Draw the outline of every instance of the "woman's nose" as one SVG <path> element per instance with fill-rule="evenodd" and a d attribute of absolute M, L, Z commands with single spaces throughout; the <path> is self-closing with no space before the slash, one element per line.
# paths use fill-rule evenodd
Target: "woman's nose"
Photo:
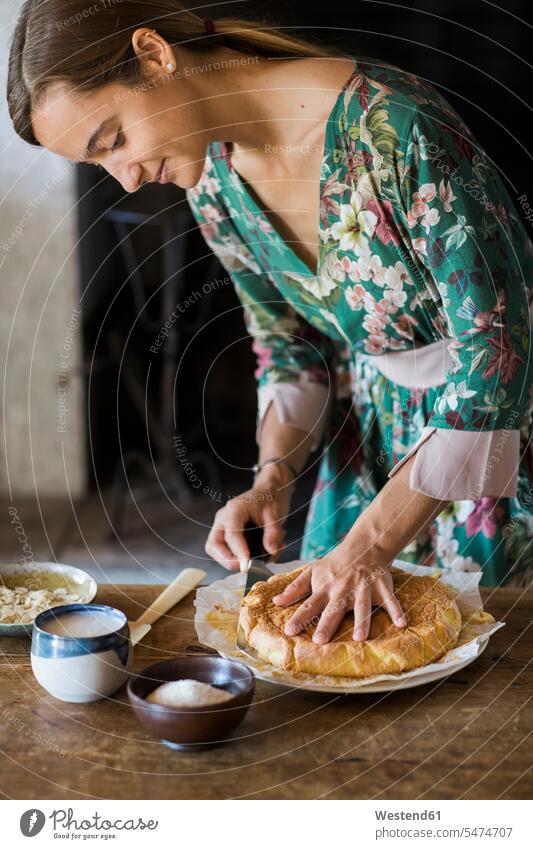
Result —
<path fill-rule="evenodd" d="M 142 184 L 142 166 L 138 163 L 124 162 L 118 164 L 114 167 L 108 167 L 109 172 L 121 185 L 126 192 L 132 193 L 138 190 Z"/>

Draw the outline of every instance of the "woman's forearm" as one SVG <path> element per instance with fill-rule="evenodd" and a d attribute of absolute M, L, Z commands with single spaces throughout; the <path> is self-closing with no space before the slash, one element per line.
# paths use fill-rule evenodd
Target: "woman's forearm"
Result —
<path fill-rule="evenodd" d="M 414 454 L 402 466 L 380 491 L 359 518 L 340 545 L 354 560 L 374 555 L 381 562 L 393 560 L 450 502 L 435 499 L 420 492 L 411 490 L 409 482 L 411 468 L 415 458 Z M 280 422 L 276 412 L 275 405 L 271 403 L 265 416 L 259 454 L 259 462 L 274 457 L 284 457 L 299 473 L 309 456 L 312 439 L 310 434 Z M 284 465 L 266 465 L 257 478 L 258 483 L 291 483 L 291 474 Z"/>
<path fill-rule="evenodd" d="M 340 545 L 352 559 L 373 555 L 381 562 L 393 560 L 450 502 L 435 499 L 420 492 L 411 490 L 409 482 L 411 468 L 415 458 L 414 454 L 402 466 L 380 491 L 359 518 Z M 273 457 L 283 457 L 299 472 L 303 467 L 309 455 L 312 438 L 310 434 L 280 422 L 276 412 L 275 405 L 271 403 L 265 415 L 259 453 L 259 463 Z M 283 465 L 268 464 L 258 475 L 256 483 L 270 485 L 275 483 L 279 486 L 292 483 L 291 472 Z"/>
<path fill-rule="evenodd" d="M 356 522 L 340 544 L 351 560 L 375 559 L 382 563 L 392 561 L 450 502 L 437 500 L 420 492 L 411 490 L 409 483 L 410 471 L 416 455 L 412 455 L 402 466 L 380 491 Z"/>
<path fill-rule="evenodd" d="M 307 565 L 294 581 L 279 595 L 273 598 L 274 604 L 286 606 L 308 597 L 297 608 L 285 625 L 285 634 L 292 636 L 318 622 L 311 640 L 318 644 L 327 643 L 334 635 L 347 611 L 353 610 L 354 620 L 353 640 L 364 641 L 370 632 L 373 605 L 381 606 L 388 613 L 393 624 L 400 628 L 407 627 L 408 611 L 404 611 L 395 595 L 392 575 L 388 567 L 402 550 L 447 504 L 410 489 L 409 477 L 413 456 L 403 464 L 364 511 L 340 544 L 318 560 Z"/>
<path fill-rule="evenodd" d="M 266 412 L 261 432 L 261 439 L 259 447 L 259 465 L 268 459 L 277 458 L 283 458 L 299 473 L 302 469 L 309 455 L 312 442 L 311 434 L 287 424 L 281 423 L 276 412 L 275 404 L 271 403 Z M 282 484 L 292 483 L 292 476 L 288 468 L 282 464 L 268 464 L 257 476 L 256 483 L 269 483 L 274 479 Z"/>
<path fill-rule="evenodd" d="M 250 490 L 232 499 L 217 513 L 206 544 L 206 552 L 226 568 L 235 570 L 250 558 L 251 552 L 243 531 L 249 523 L 263 528 L 263 547 L 275 558 L 282 549 L 285 519 L 288 514 L 295 476 L 285 464 L 267 464 L 258 474 Z M 270 403 L 266 413 L 261 430 L 259 462 L 274 458 L 284 458 L 299 473 L 305 464 L 312 442 L 311 434 L 280 422 L 274 404 Z"/>

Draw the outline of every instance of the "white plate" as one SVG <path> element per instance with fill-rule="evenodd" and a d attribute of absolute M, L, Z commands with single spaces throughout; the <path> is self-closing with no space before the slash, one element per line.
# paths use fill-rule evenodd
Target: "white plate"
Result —
<path fill-rule="evenodd" d="M 413 677 L 405 678 L 399 675 L 397 681 L 389 679 L 351 688 L 321 684 L 303 683 L 289 674 L 275 672 L 271 674 L 263 673 L 251 667 L 256 677 L 271 684 L 296 689 L 318 692 L 356 695 L 369 693 L 388 692 L 420 686 L 440 680 L 456 672 L 470 664 L 480 656 L 485 649 L 489 641 L 489 635 L 479 637 L 478 653 L 474 656 L 467 659 L 458 660 L 456 664 L 447 663 L 443 668 Z M 239 659 L 246 664 L 246 656 L 241 653 L 229 654 L 219 651 L 221 655 L 231 660 Z"/>
<path fill-rule="evenodd" d="M 97 583 L 90 575 L 77 567 L 51 562 L 40 562 L 36 561 L 30 565 L 26 563 L 13 563 L 0 565 L 0 582 L 9 587 L 14 587 L 15 585 L 26 586 L 32 589 L 53 589 L 59 585 L 66 584 L 79 595 L 79 603 L 90 603 L 97 594 Z M 8 636 L 15 637 L 27 635 L 31 635 L 34 623 L 4 623 L 0 622 L 0 637 Z"/>

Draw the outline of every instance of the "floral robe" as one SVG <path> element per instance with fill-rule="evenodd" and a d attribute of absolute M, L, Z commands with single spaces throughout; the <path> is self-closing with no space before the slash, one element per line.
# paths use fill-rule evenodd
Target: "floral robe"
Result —
<path fill-rule="evenodd" d="M 276 231 L 233 167 L 224 142 L 210 144 L 202 177 L 186 195 L 204 238 L 233 278 L 258 359 L 259 419 L 270 402 L 287 400 L 292 390 L 299 410 L 318 398 L 322 423 L 285 416 L 293 425 L 316 429 L 317 443 L 323 439 L 318 480 L 308 515 L 301 556 L 309 558 L 323 555 L 340 541 L 410 450 L 432 467 L 434 482 L 422 490 L 437 497 L 439 478 L 451 463 L 459 481 L 449 493 L 450 506 L 398 556 L 408 560 L 463 570 L 483 570 L 482 585 L 527 584 L 533 577 L 533 460 L 531 434 L 530 300 L 533 275 L 533 246 L 496 168 L 452 107 L 436 89 L 412 75 L 374 60 L 354 58 L 354 67 L 337 98 L 326 125 L 320 184 L 320 217 L 317 270 L 315 275 Z M 451 361 L 439 384 L 422 389 L 389 381 L 379 370 L 380 356 L 427 346 L 445 338 Z M 436 453 L 437 435 L 447 439 L 445 455 Z M 492 449 L 478 451 L 479 437 Z M 472 491 L 472 474 L 481 481 Z M 490 475 L 499 462 L 498 477 Z"/>

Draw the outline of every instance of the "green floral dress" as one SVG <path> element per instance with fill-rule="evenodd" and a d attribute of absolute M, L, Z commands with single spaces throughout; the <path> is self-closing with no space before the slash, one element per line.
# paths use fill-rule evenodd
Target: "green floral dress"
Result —
<path fill-rule="evenodd" d="M 399 69 L 370 59 L 354 59 L 354 68 L 338 96 L 327 123 L 321 173 L 317 271 L 315 275 L 270 224 L 232 165 L 225 142 L 210 144 L 202 178 L 186 195 L 203 236 L 233 279 L 258 356 L 258 391 L 271 399 L 289 387 L 331 393 L 317 483 L 308 514 L 302 557 L 322 556 L 340 541 L 386 482 L 393 468 L 411 449 L 433 462 L 436 482 L 450 462 L 467 467 L 465 480 L 478 473 L 481 488 L 455 486 L 449 507 L 398 556 L 410 561 L 462 570 L 483 570 L 482 585 L 527 584 L 533 579 L 533 514 L 532 385 L 529 352 L 533 270 L 533 246 L 496 168 L 452 107 L 432 86 Z M 390 381 L 376 365 L 382 355 L 426 346 L 446 338 L 451 364 L 439 385 L 419 388 Z M 498 446 L 494 452 L 474 450 L 454 458 L 454 446 L 481 437 Z M 449 455 L 436 455 L 433 435 L 415 450 L 427 427 L 451 440 Z M 514 482 L 497 491 L 490 470 L 499 465 Z"/>

